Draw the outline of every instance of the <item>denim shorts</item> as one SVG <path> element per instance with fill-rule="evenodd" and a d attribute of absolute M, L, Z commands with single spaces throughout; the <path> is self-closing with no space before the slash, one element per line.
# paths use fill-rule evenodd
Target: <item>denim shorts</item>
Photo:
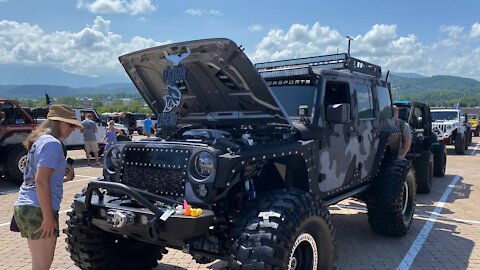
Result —
<path fill-rule="evenodd" d="M 35 232 L 41 225 L 43 218 L 41 208 L 33 206 L 28 206 L 14 206 L 14 214 L 15 220 L 20 231 L 22 237 L 27 238 L 32 240 L 36 240 L 40 239 L 42 231 Z M 59 216 L 58 211 L 53 211 L 54 217 L 56 221 L 57 227 L 59 223 Z M 53 236 L 58 237 L 59 235 L 59 229 L 55 228 Z"/>

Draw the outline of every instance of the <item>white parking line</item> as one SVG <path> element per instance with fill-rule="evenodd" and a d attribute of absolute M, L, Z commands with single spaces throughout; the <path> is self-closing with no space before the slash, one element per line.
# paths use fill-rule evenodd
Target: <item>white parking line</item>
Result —
<path fill-rule="evenodd" d="M 406 270 L 410 268 L 416 256 L 421 249 L 427 238 L 429 233 L 433 227 L 433 226 L 442 210 L 447 199 L 449 195 L 457 183 L 460 179 L 460 176 L 456 176 L 452 180 L 440 199 L 436 204 L 434 211 L 430 215 L 427 221 L 411 246 L 409 250 L 397 268 L 397 270 Z"/>
<path fill-rule="evenodd" d="M 477 150 L 480 146 L 480 144 L 477 143 L 472 151 L 471 155 L 475 155 Z"/>
<path fill-rule="evenodd" d="M 480 221 L 470 220 L 461 219 L 451 218 L 439 216 L 438 215 L 437 219 L 442 220 L 454 222 L 459 222 L 475 224 L 480 224 Z M 414 216 L 428 220 L 431 220 L 430 217 L 431 216 L 420 214 Z"/>

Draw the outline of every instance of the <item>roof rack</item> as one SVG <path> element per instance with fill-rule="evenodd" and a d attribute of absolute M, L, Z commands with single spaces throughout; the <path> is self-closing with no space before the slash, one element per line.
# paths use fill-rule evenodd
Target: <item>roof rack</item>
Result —
<path fill-rule="evenodd" d="M 267 62 L 254 64 L 259 73 L 270 73 L 273 71 L 295 69 L 309 67 L 314 71 L 318 72 L 322 70 L 339 70 L 346 69 L 352 72 L 357 72 L 381 78 L 382 74 L 381 67 L 352 57 L 345 53 L 337 54 L 302 58 Z"/>

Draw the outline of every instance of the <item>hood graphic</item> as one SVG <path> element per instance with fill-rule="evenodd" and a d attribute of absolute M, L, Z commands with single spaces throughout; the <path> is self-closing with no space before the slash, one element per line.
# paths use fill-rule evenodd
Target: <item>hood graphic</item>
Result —
<path fill-rule="evenodd" d="M 290 124 L 282 110 L 275 100 L 264 79 L 260 76 L 251 62 L 239 47 L 232 41 L 228 39 L 208 39 L 171 44 L 147 49 L 120 56 L 119 59 L 133 82 L 152 110 L 158 115 L 169 113 L 175 113 L 178 118 L 179 122 L 209 122 L 213 121 L 227 123 L 235 120 L 235 124 L 250 123 L 261 121 Z"/>

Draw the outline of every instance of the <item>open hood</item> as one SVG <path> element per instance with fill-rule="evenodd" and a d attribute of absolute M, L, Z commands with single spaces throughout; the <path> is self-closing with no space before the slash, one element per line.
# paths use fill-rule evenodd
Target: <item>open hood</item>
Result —
<path fill-rule="evenodd" d="M 278 105 L 265 82 L 242 50 L 232 41 L 228 39 L 208 39 L 171 44 L 138 51 L 118 57 L 133 82 L 152 110 L 158 115 L 175 113 L 180 122 L 203 122 L 208 121 L 244 123 L 252 123 L 256 121 L 263 121 L 289 124 L 289 121 Z"/>

